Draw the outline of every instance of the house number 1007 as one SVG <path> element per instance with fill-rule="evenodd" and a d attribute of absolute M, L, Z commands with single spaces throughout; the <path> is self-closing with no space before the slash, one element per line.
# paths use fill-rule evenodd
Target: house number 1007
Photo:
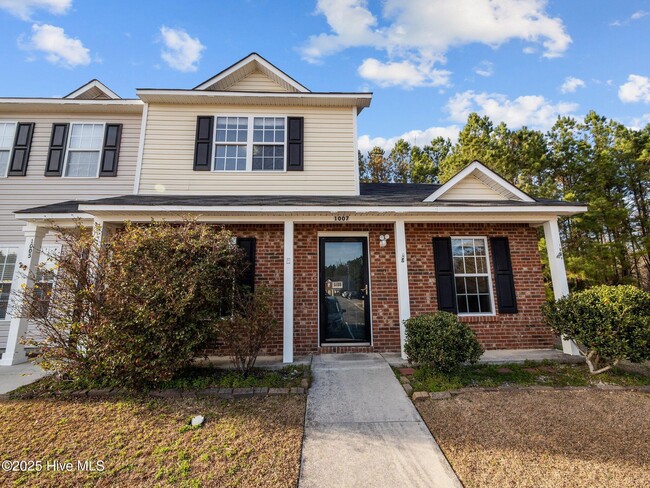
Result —
<path fill-rule="evenodd" d="M 334 216 L 334 221 L 343 222 L 348 221 L 350 217 L 349 215 L 337 215 L 339 216 Z"/>

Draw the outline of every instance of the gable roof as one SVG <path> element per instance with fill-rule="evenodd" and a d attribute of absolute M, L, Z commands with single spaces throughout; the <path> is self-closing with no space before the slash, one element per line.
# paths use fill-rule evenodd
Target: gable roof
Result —
<path fill-rule="evenodd" d="M 469 180 L 478 180 L 485 188 L 490 196 L 490 200 L 502 200 L 528 202 L 535 202 L 536 200 L 519 189 L 478 161 L 474 161 L 458 173 L 443 185 L 423 200 L 426 202 L 431 202 L 441 200 L 451 200 L 451 198 L 446 198 L 454 188 L 460 187 L 463 183 Z M 475 199 L 470 195 L 463 195 L 462 200 L 484 200 L 486 193 L 482 192 Z"/>
<path fill-rule="evenodd" d="M 118 100 L 122 98 L 105 85 L 97 79 L 93 79 L 62 98 L 68 99 L 72 99 L 95 100 L 100 99 L 109 100 L 107 99 Z"/>
<path fill-rule="evenodd" d="M 257 53 L 251 53 L 211 78 L 196 86 L 193 90 L 227 90 L 238 82 L 256 72 L 260 72 L 283 88 L 288 92 L 298 92 L 307 93 L 311 91 L 265 59 Z"/>

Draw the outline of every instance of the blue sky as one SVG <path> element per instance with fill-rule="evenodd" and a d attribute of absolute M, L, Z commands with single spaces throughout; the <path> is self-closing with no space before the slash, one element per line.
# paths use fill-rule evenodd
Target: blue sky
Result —
<path fill-rule="evenodd" d="M 471 110 L 488 115 L 496 122 L 503 120 L 513 129 L 522 125 L 546 130 L 558 115 L 582 116 L 591 109 L 635 128 L 650 123 L 650 0 L 277 0 L 149 1 L 43 0 L 0 0 L 0 37 L 4 76 L 0 76 L 0 96 L 63 96 L 92 78 L 98 78 L 123 97 L 133 97 L 137 87 L 191 88 L 254 50 L 314 91 L 374 91 L 372 106 L 359 117 L 360 148 L 364 150 L 375 144 L 389 146 L 399 135 L 423 145 L 436 135 L 454 136 Z"/>

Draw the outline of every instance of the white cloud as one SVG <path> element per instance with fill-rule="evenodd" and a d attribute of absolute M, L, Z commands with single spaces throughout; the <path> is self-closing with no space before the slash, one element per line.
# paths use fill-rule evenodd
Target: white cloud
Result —
<path fill-rule="evenodd" d="M 632 103 L 639 102 L 650 103 L 650 78 L 644 76 L 633 74 L 628 75 L 628 82 L 620 86 L 618 93 L 619 99 L 625 103 Z"/>
<path fill-rule="evenodd" d="M 545 56 L 550 58 L 562 55 L 572 41 L 561 19 L 549 16 L 546 11 L 547 0 L 384 0 L 379 19 L 369 8 L 367 0 L 318 0 L 316 13 L 325 15 L 332 32 L 311 36 L 302 50 L 303 58 L 311 62 L 317 62 L 324 57 L 351 47 L 371 47 L 385 52 L 388 59 L 385 65 L 394 65 L 408 60 L 410 67 L 428 62 L 431 70 L 434 63 L 444 63 L 446 52 L 452 47 L 475 43 L 480 43 L 495 47 L 514 39 L 541 45 Z"/>
<path fill-rule="evenodd" d="M 644 114 L 639 117 L 634 118 L 630 119 L 629 123 L 627 124 L 630 129 L 637 130 L 641 130 L 650 123 L 650 113 L 648 114 Z"/>
<path fill-rule="evenodd" d="M 398 139 L 403 139 L 412 145 L 416 145 L 421 147 L 430 143 L 432 139 L 440 136 L 451 139 L 453 143 L 457 140 L 460 129 L 456 124 L 444 127 L 433 127 L 423 130 L 412 130 L 401 135 L 387 138 L 381 137 L 371 137 L 368 135 L 363 135 L 358 138 L 358 149 L 365 155 L 376 146 L 382 147 L 385 151 L 390 151 L 393 147 Z"/>
<path fill-rule="evenodd" d="M 578 88 L 582 88 L 586 86 L 585 82 L 581 79 L 574 77 L 569 77 L 565 78 L 565 80 L 561 86 L 560 89 L 562 93 L 571 93 L 575 92 Z"/>
<path fill-rule="evenodd" d="M 161 58 L 173 69 L 184 72 L 192 72 L 197 70 L 197 65 L 202 55 L 202 51 L 206 49 L 199 39 L 190 37 L 184 30 L 171 28 L 162 25 L 160 31 L 164 47 L 161 51 Z"/>
<path fill-rule="evenodd" d="M 615 27 L 621 27 L 629 24 L 634 21 L 639 20 L 646 16 L 650 15 L 650 12 L 640 10 L 635 12 L 628 18 L 622 21 L 620 20 L 615 20 L 608 25 Z"/>
<path fill-rule="evenodd" d="M 408 89 L 420 86 L 445 86 L 449 85 L 450 72 L 445 70 L 439 70 L 434 68 L 432 62 L 426 62 L 414 63 L 410 61 L 392 62 L 384 63 L 373 58 L 368 58 L 363 61 L 358 70 L 360 76 L 383 87 L 398 86 Z"/>
<path fill-rule="evenodd" d="M 77 66 L 82 66 L 90 64 L 91 60 L 90 52 L 79 39 L 68 37 L 62 28 L 47 24 L 34 24 L 32 27 L 32 35 L 29 41 L 20 46 L 26 50 L 43 52 L 48 62 L 68 68 L 73 68 Z"/>
<path fill-rule="evenodd" d="M 72 0 L 0 0 L 0 9 L 4 10 L 24 20 L 29 20 L 34 12 L 37 10 L 45 10 L 54 14 L 65 14 L 72 4 Z"/>
<path fill-rule="evenodd" d="M 485 77 L 491 77 L 494 73 L 494 64 L 491 62 L 485 60 L 480 63 L 474 68 L 474 72 L 479 75 Z"/>
<path fill-rule="evenodd" d="M 553 104 L 542 96 L 536 95 L 520 96 L 511 101 L 506 95 L 495 93 L 477 93 L 473 91 L 467 91 L 457 94 L 450 98 L 445 108 L 449 112 L 451 121 L 463 123 L 471 112 L 476 112 L 482 115 L 486 115 L 497 124 L 502 121 L 512 128 L 527 127 L 544 130 L 550 128 L 554 123 L 558 116 L 568 115 L 577 110 L 578 105 L 574 103 L 559 103 Z"/>

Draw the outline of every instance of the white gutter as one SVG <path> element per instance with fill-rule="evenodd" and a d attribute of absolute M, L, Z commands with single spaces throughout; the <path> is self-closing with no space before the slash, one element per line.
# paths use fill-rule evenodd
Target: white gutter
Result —
<path fill-rule="evenodd" d="M 0 105 L 7 104 L 33 104 L 56 105 L 76 105 L 93 107 L 91 106 L 136 106 L 143 105 L 143 101 L 136 99 L 112 99 L 94 100 L 51 98 L 0 98 Z"/>
<path fill-rule="evenodd" d="M 251 205 L 247 206 L 186 206 L 156 205 L 96 205 L 88 203 L 79 205 L 79 211 L 98 212 L 165 212 L 186 213 L 191 212 L 248 213 L 252 212 L 259 213 L 330 213 L 334 214 L 347 213 L 360 214 L 381 213 L 410 214 L 469 213 L 551 213 L 559 215 L 569 215 L 586 212 L 589 208 L 580 205 L 570 206 L 485 206 L 477 207 L 425 206 L 419 207 L 407 206 L 278 206 Z"/>

